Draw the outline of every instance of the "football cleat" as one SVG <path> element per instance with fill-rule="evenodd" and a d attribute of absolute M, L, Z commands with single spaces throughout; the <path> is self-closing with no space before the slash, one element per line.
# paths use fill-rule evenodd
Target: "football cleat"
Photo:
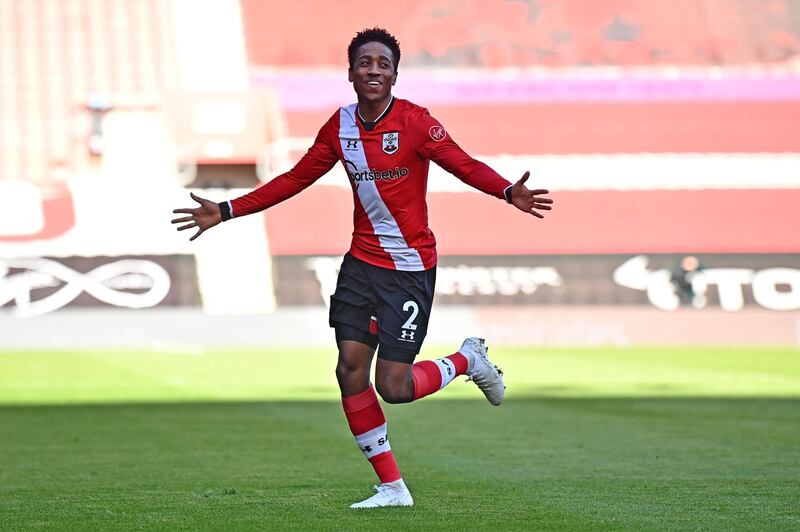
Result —
<path fill-rule="evenodd" d="M 473 337 L 466 339 L 458 351 L 468 357 L 467 381 L 473 381 L 484 394 L 489 402 L 495 406 L 500 405 L 503 401 L 506 388 L 502 370 L 492 363 L 488 357 L 488 348 L 485 344 L 484 339 Z"/>
<path fill-rule="evenodd" d="M 413 506 L 413 499 L 403 480 L 399 480 L 374 486 L 376 494 L 365 500 L 351 505 L 350 508 L 356 509 L 385 507 L 398 506 Z"/>

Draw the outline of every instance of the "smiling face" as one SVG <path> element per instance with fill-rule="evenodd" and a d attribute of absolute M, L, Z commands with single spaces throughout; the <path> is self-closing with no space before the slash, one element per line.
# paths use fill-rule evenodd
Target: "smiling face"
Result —
<path fill-rule="evenodd" d="M 348 80 L 353 83 L 354 89 L 358 96 L 359 103 L 369 103 L 376 105 L 388 101 L 397 76 L 393 54 L 387 46 L 379 42 L 368 42 L 358 48 L 355 55 L 355 60 L 348 72 Z"/>

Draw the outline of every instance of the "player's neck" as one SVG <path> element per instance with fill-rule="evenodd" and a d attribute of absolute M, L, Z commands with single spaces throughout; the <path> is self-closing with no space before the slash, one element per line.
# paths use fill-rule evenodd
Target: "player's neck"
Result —
<path fill-rule="evenodd" d="M 357 110 L 359 115 L 364 122 L 375 122 L 381 118 L 387 111 L 392 101 L 393 97 L 390 93 L 386 99 L 378 101 L 368 101 L 359 99 Z"/>

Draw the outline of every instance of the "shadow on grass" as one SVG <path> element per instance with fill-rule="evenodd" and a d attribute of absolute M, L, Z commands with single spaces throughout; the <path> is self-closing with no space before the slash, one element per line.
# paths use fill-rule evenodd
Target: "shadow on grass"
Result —
<path fill-rule="evenodd" d="M 796 502 L 800 497 L 800 399 L 730 398 L 545 398 L 515 398 L 497 409 L 477 400 L 432 400 L 406 405 L 384 405 L 394 452 L 418 503 L 411 513 L 381 513 L 381 525 L 415 528 L 576 528 L 580 529 L 633 528 L 790 528 L 800 525 Z M 0 406 L 0 512 L 11 526 L 38 523 L 44 528 L 125 527 L 246 529 L 266 526 L 306 528 L 375 527 L 375 521 L 345 513 L 348 503 L 367 494 L 375 476 L 354 445 L 338 401 L 275 401 L 12 406 Z"/>

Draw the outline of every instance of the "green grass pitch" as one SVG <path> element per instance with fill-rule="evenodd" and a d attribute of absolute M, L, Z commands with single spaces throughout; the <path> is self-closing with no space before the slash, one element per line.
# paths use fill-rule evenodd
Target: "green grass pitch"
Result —
<path fill-rule="evenodd" d="M 458 380 L 437 395 L 410 405 L 385 405 L 393 449 L 416 502 L 415 507 L 352 511 L 347 505 L 369 495 L 376 479 L 347 429 L 333 377 L 334 353 L 324 349 L 25 352 L 0 351 L 0 530 L 284 530 L 438 530 L 800 530 L 800 349 L 518 349 L 496 348 L 491 355 L 507 371 L 507 403 L 491 408 L 474 386 Z M 432 358 L 437 350 L 428 348 L 422 358 Z"/>

